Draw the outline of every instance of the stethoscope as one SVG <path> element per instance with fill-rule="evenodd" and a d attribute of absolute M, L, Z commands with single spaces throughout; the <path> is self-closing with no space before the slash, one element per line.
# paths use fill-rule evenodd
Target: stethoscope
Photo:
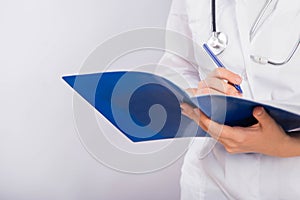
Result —
<path fill-rule="evenodd" d="M 207 44 L 216 56 L 222 53 L 226 48 L 228 44 L 228 38 L 226 34 L 222 32 L 217 31 L 216 24 L 217 26 L 216 17 L 216 0 L 211 0 L 211 9 L 212 14 L 211 18 L 212 22 L 212 32 L 211 36 L 207 42 Z M 300 35 L 299 38 L 291 52 L 285 60 L 281 62 L 277 62 L 273 61 L 268 58 L 260 56 L 254 55 L 250 56 L 253 61 L 260 64 L 269 64 L 278 66 L 281 65 L 288 63 L 295 54 L 299 46 L 300 42 Z M 274 0 L 268 0 L 263 8 L 259 14 L 252 27 L 249 34 L 250 36 L 250 40 L 252 40 L 258 29 L 261 24 L 262 18 L 265 17 L 267 9 L 272 2 Z M 274 11 L 276 6 L 275 5 L 273 9 L 270 13 Z"/>

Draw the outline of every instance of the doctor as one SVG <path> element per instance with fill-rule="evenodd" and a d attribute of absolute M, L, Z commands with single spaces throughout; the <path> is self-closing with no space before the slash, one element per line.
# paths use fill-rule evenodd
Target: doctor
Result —
<path fill-rule="evenodd" d="M 300 0 L 173 0 L 168 22 L 167 28 L 178 32 L 190 38 L 196 43 L 200 45 L 208 43 L 228 69 L 215 68 L 205 53 L 193 46 L 185 47 L 187 54 L 191 57 L 190 61 L 166 53 L 161 60 L 162 65 L 172 66 L 175 71 L 186 79 L 190 86 L 189 91 L 196 95 L 208 93 L 219 93 L 230 95 L 241 96 L 261 101 L 271 101 L 275 103 L 288 105 L 300 114 L 300 52 L 296 50 L 299 45 L 300 27 Z M 183 200 L 206 199 L 212 200 L 231 199 L 247 199 L 251 200 L 264 199 L 300 199 L 300 137 L 287 135 L 262 107 L 254 108 L 253 113 L 254 117 L 258 120 L 258 124 L 248 128 L 222 126 L 212 121 L 197 109 L 193 109 L 186 104 L 182 104 L 183 113 L 194 120 L 214 138 L 208 140 L 217 140 L 218 142 L 206 157 L 200 157 L 201 151 L 206 144 L 203 138 L 197 138 L 194 142 L 186 155 L 182 169 L 181 186 L 181 196 Z M 243 90 L 243 94 L 239 93 L 229 82 L 240 85 Z"/>

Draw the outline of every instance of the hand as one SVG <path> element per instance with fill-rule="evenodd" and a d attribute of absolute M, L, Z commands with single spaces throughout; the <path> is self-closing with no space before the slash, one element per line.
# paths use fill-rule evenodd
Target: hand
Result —
<path fill-rule="evenodd" d="M 242 96 L 242 94 L 237 91 L 236 88 L 234 88 L 232 84 L 235 84 L 240 85 L 242 81 L 242 78 L 238 75 L 224 68 L 217 68 L 209 74 L 206 78 L 206 79 L 199 82 L 198 87 L 199 88 L 193 88 L 187 89 L 188 92 L 194 95 L 209 94 L 222 94 L 234 96 Z"/>
<path fill-rule="evenodd" d="M 268 114 L 262 107 L 255 108 L 253 112 L 253 116 L 258 120 L 257 124 L 250 127 L 232 127 L 224 125 L 219 124 L 211 120 L 203 113 L 198 109 L 193 108 L 187 104 L 182 104 L 181 106 L 183 114 L 192 119 L 204 130 L 221 143 L 229 153 L 248 153 L 252 152 L 259 153 L 272 156 L 283 157 L 300 156 L 300 138 L 293 138 L 287 135 L 284 131 Z"/>

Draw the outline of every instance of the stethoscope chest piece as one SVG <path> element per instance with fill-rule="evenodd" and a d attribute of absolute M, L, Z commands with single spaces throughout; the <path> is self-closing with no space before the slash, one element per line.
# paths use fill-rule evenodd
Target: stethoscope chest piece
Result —
<path fill-rule="evenodd" d="M 228 38 L 226 34 L 222 32 L 212 32 L 212 34 L 208 41 L 207 42 L 208 47 L 212 50 L 215 55 L 218 55 L 222 53 L 226 48 L 228 44 Z"/>

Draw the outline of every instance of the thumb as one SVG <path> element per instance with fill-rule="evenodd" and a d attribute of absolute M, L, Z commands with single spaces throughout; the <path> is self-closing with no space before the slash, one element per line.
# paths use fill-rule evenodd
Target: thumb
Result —
<path fill-rule="evenodd" d="M 263 107 L 256 107 L 253 111 L 253 115 L 258 121 L 260 125 L 261 123 L 261 126 L 268 125 L 270 125 L 270 123 L 274 123 L 274 120 L 272 118 L 266 111 Z"/>

